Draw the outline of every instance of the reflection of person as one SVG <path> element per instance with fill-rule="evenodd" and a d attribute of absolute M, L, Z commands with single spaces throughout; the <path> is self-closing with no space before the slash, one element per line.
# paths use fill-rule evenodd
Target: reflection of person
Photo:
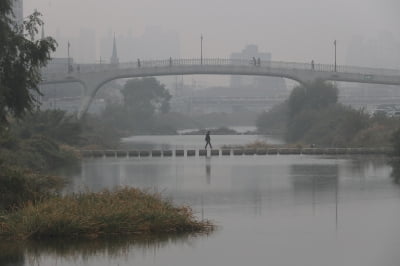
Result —
<path fill-rule="evenodd" d="M 206 150 L 207 148 L 208 144 L 212 150 L 212 148 L 210 135 L 210 131 L 207 131 L 205 138 L 206 143 L 205 148 Z"/>
<path fill-rule="evenodd" d="M 206 160 L 206 181 L 208 185 L 211 184 L 211 169 L 210 158 L 212 157 L 207 157 Z"/>

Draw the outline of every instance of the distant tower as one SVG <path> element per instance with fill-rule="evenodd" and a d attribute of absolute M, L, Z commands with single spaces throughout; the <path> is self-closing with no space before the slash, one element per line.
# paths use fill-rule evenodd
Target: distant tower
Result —
<path fill-rule="evenodd" d="M 41 34 L 41 38 L 42 40 L 45 39 L 45 35 L 44 24 L 42 24 Z"/>
<path fill-rule="evenodd" d="M 114 65 L 118 65 L 119 63 L 119 59 L 117 55 L 117 51 L 116 42 L 115 33 L 114 35 L 113 46 L 113 50 L 112 55 L 110 59 L 110 63 Z"/>
<path fill-rule="evenodd" d="M 23 0 L 12 0 L 11 3 L 12 3 L 12 7 L 14 15 L 14 20 L 20 25 L 22 24 L 23 20 Z"/>

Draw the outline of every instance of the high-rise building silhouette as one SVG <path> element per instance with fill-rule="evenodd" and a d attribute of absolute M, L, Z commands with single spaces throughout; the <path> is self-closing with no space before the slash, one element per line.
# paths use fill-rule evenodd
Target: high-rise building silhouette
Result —
<path fill-rule="evenodd" d="M 19 24 L 21 24 L 23 21 L 23 0 L 12 0 L 12 9 L 14 16 L 14 20 Z"/>
<path fill-rule="evenodd" d="M 115 35 L 114 33 L 113 48 L 112 55 L 110 59 L 110 63 L 114 65 L 118 65 L 119 63 L 119 59 L 117 54 L 117 50 L 116 41 Z"/>
<path fill-rule="evenodd" d="M 241 76 L 231 76 L 230 85 L 233 88 L 243 88 L 247 87 L 258 88 L 268 88 L 270 93 L 275 94 L 281 93 L 281 92 L 286 90 L 286 84 L 282 78 L 272 77 L 263 77 Z M 260 52 L 257 45 L 252 44 L 247 46 L 240 52 L 232 53 L 230 58 L 233 60 L 247 60 L 250 65 L 258 66 L 258 65 L 262 66 L 266 62 L 271 61 L 272 57 L 271 53 L 264 52 Z"/>

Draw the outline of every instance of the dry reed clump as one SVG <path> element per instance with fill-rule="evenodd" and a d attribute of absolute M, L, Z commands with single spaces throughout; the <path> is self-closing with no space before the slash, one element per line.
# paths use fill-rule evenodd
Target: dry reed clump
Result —
<path fill-rule="evenodd" d="M 267 143 L 263 141 L 255 141 L 255 142 L 245 145 L 245 148 L 250 149 L 266 149 L 275 147 L 276 146 Z"/>
<path fill-rule="evenodd" d="M 81 237 L 97 238 L 102 236 L 123 235 L 146 235 L 162 233 L 204 232 L 212 230 L 213 226 L 209 221 L 197 221 L 194 217 L 192 210 L 188 207 L 175 207 L 171 203 L 161 198 L 159 194 L 153 194 L 133 188 L 124 188 L 114 191 L 105 190 L 98 193 L 88 193 L 68 195 L 63 197 L 54 197 L 35 204 L 28 204 L 24 207 L 12 213 L 0 217 L 0 236 L 8 238 L 21 239 L 30 239 L 60 237 L 74 238 Z"/>

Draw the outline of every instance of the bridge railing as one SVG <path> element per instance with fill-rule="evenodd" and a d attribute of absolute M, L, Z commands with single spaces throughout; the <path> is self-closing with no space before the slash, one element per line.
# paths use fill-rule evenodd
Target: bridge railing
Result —
<path fill-rule="evenodd" d="M 262 61 L 255 58 L 245 59 L 210 58 L 194 58 L 190 59 L 180 58 L 167 58 L 169 59 L 155 60 L 138 60 L 134 62 L 121 63 L 117 65 L 107 64 L 75 64 L 72 69 L 74 73 L 81 73 L 100 72 L 118 69 L 147 68 L 152 68 L 172 66 L 242 66 L 258 67 L 283 70 L 304 70 L 324 72 L 331 72 L 346 73 L 352 73 L 368 75 L 400 76 L 400 70 L 396 69 L 385 69 L 361 67 L 338 65 L 336 67 L 332 64 L 320 64 L 302 63 L 290 62 L 268 61 Z M 51 74 L 63 74 L 47 71 L 46 68 L 43 72 L 45 78 L 51 76 Z"/>

